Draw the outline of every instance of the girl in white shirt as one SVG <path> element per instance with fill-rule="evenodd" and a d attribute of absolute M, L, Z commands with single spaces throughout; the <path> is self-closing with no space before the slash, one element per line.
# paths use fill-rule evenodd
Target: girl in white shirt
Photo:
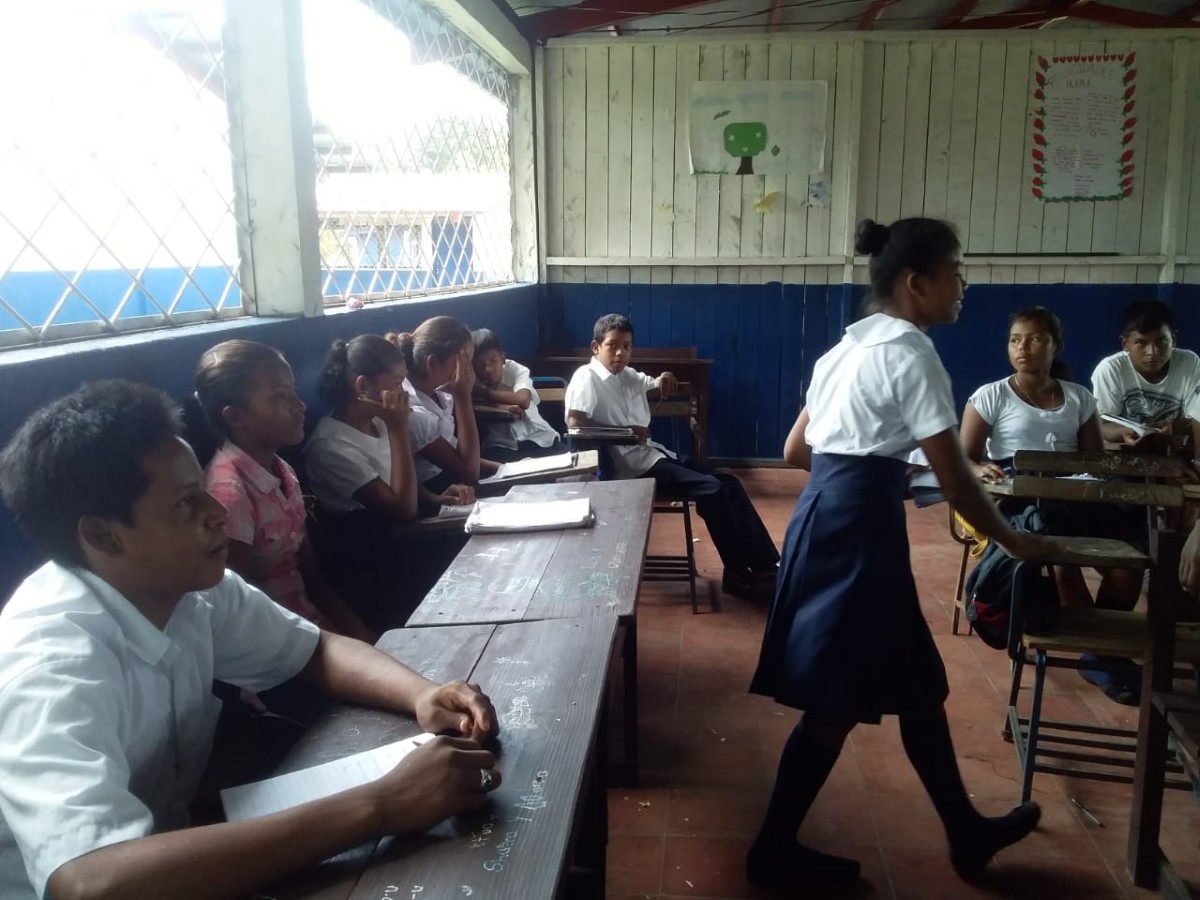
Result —
<path fill-rule="evenodd" d="M 477 484 L 481 475 L 494 474 L 499 464 L 481 458 L 480 441 L 472 400 L 475 378 L 471 332 L 465 325 L 452 317 L 438 316 L 424 321 L 410 333 L 389 333 L 386 338 L 400 349 L 407 367 L 407 376 L 403 384 L 415 413 L 409 420 L 409 435 L 417 462 L 417 475 L 422 484 L 437 493 L 455 481 L 470 485 Z"/>
<path fill-rule="evenodd" d="M 903 497 L 908 454 L 921 447 L 949 500 L 979 529 L 1021 559 L 1053 550 L 1051 541 L 1010 530 L 975 480 L 959 443 L 949 379 L 925 330 L 957 319 L 963 294 L 959 241 L 946 222 L 906 218 L 887 228 L 867 219 L 858 226 L 856 250 L 869 255 L 874 301 L 882 311 L 849 326 L 841 343 L 817 361 L 803 408 L 783 452 L 787 462 L 812 470 L 787 532 L 776 592 L 751 690 L 805 711 L 784 748 L 765 821 L 747 857 L 748 878 L 763 886 L 819 885 L 846 888 L 858 878 L 859 863 L 813 851 L 795 842 L 799 826 L 838 758 L 845 738 L 858 722 L 878 723 L 882 715 L 898 714 L 904 748 L 944 823 L 955 870 L 966 880 L 978 875 L 997 851 L 1023 838 L 1036 826 L 1041 810 L 1029 803 L 1002 817 L 986 818 L 975 809 L 961 781 L 943 705 L 949 690 L 945 670 L 921 610 L 910 563 Z"/>

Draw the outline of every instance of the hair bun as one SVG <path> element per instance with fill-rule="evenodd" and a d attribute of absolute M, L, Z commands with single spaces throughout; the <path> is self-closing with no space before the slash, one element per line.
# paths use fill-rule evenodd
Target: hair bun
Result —
<path fill-rule="evenodd" d="M 858 222 L 855 233 L 855 250 L 860 254 L 873 256 L 878 254 L 886 244 L 889 236 L 889 227 L 868 218 Z"/>

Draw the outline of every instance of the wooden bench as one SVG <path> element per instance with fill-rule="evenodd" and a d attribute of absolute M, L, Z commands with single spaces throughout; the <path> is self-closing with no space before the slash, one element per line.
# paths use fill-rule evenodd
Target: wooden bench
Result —
<path fill-rule="evenodd" d="M 1153 694 L 1153 706 L 1164 717 L 1189 779 L 1193 783 L 1200 778 L 1200 698 L 1194 694 L 1186 694 L 1158 691 Z M 1159 889 L 1160 895 L 1168 900 L 1189 900 L 1194 896 L 1188 886 L 1178 875 L 1167 857 L 1160 850 Z"/>
<path fill-rule="evenodd" d="M 469 679 L 489 693 L 500 719 L 497 768 L 504 778 L 483 812 L 445 821 L 423 835 L 386 837 L 349 851 L 260 892 L 259 896 L 288 900 L 349 900 L 353 898 L 431 897 L 603 898 L 607 804 L 602 778 L 604 740 L 601 731 L 604 678 L 617 630 L 614 616 L 581 619 L 388 631 L 377 646 L 433 680 Z M 311 729 L 279 768 L 280 773 L 295 771 L 421 733 L 411 717 L 353 706 L 338 707 Z"/>

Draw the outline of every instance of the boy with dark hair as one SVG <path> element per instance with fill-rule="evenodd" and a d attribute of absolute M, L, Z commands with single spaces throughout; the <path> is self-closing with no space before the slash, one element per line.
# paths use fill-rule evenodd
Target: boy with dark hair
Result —
<path fill-rule="evenodd" d="M 52 559 L 24 581 L 0 613 L 0 896 L 6 898 L 145 897 L 234 897 L 384 833 L 414 832 L 484 802 L 482 770 L 492 769 L 494 757 L 476 742 L 496 732 L 495 711 L 479 690 L 460 681 L 438 686 L 366 644 L 321 630 L 277 605 L 226 568 L 225 509 L 206 491 L 203 471 L 180 434 L 176 411 L 162 392 L 129 382 L 109 381 L 89 385 L 33 414 L 0 455 L 0 491 L 22 527 Z M 221 704 L 210 693 L 214 677 L 254 692 L 271 688 L 294 676 L 345 700 L 413 713 L 427 731 L 455 729 L 465 737 L 434 739 L 413 752 L 395 770 L 372 784 L 272 816 L 187 829 L 187 808 L 207 761 Z"/>
<path fill-rule="evenodd" d="M 1105 358 L 1097 366 L 1091 379 L 1100 415 L 1118 416 L 1163 431 L 1189 432 L 1192 421 L 1200 417 L 1200 358 L 1192 351 L 1178 348 L 1173 313 L 1167 305 L 1157 300 L 1134 301 L 1125 311 L 1121 337 L 1122 351 Z M 1134 430 L 1116 423 L 1101 422 L 1105 440 L 1116 443 L 1136 444 L 1139 436 Z"/>
<path fill-rule="evenodd" d="M 780 555 L 739 480 L 731 474 L 720 473 L 692 457 L 679 457 L 648 437 L 651 414 L 646 394 L 657 390 L 662 397 L 676 394 L 679 382 L 671 371 L 652 378 L 628 367 L 633 348 L 633 325 L 627 317 L 609 313 L 595 322 L 591 362 L 575 371 L 564 396 L 569 427 L 593 425 L 631 427 L 641 442 L 635 445 L 610 447 L 616 475 L 621 478 L 652 477 L 664 497 L 693 499 L 725 567 L 722 586 L 725 591 L 738 596 L 768 599 L 773 591 Z"/>

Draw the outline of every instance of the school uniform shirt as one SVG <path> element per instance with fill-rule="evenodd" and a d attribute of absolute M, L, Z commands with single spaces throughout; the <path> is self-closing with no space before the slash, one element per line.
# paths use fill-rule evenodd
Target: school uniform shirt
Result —
<path fill-rule="evenodd" d="M 1092 385 L 1100 415 L 1115 415 L 1141 423 L 1150 423 L 1185 416 L 1200 420 L 1200 358 L 1193 351 L 1177 348 L 1172 352 L 1166 377 L 1156 385 L 1147 381 L 1137 372 L 1124 350 L 1109 356 L 1098 364 L 1092 375 Z"/>
<path fill-rule="evenodd" d="M 425 483 L 441 474 L 442 469 L 419 455 L 421 450 L 439 438 L 446 440 L 453 447 L 457 447 L 457 436 L 453 396 L 446 391 L 436 390 L 432 396 L 418 390 L 406 379 L 403 386 L 410 399 L 409 436 L 414 455 L 415 469 L 419 481 Z"/>
<path fill-rule="evenodd" d="M 252 548 L 259 575 L 257 585 L 276 602 L 293 612 L 323 627 L 328 627 L 321 614 L 310 600 L 299 567 L 299 553 L 306 535 L 306 507 L 294 469 L 278 456 L 274 457 L 274 472 L 269 471 L 235 444 L 227 441 L 214 456 L 206 470 L 207 489 L 227 510 L 225 532 L 228 537 Z"/>
<path fill-rule="evenodd" d="M 64 863 L 105 846 L 187 826 L 189 805 L 208 759 L 221 705 L 211 691 L 214 677 L 254 692 L 269 689 L 296 675 L 310 659 L 318 643 L 319 628 L 282 608 L 231 572 L 213 589 L 185 594 L 163 630 L 157 628 L 114 588 L 88 571 L 47 563 L 25 580 L 0 614 L 0 897 L 10 900 L 42 898 L 49 876 Z"/>
<path fill-rule="evenodd" d="M 503 365 L 499 385 L 500 390 L 516 393 L 523 390 L 530 391 L 530 403 L 523 417 L 510 422 L 490 423 L 482 443 L 486 446 L 496 446 L 516 451 L 520 441 L 529 441 L 543 448 L 549 448 L 560 436 L 542 417 L 538 409 L 540 398 L 534 386 L 529 368 L 507 358 Z"/>
<path fill-rule="evenodd" d="M 885 456 L 907 461 L 919 441 L 958 425 L 948 376 L 929 337 L 908 321 L 878 312 L 848 327 L 841 342 L 816 362 L 806 401 L 810 419 L 805 439 L 817 453 L 859 456 Z"/>
<path fill-rule="evenodd" d="M 594 356 L 589 364 L 577 369 L 570 380 L 565 395 L 565 406 L 568 412 L 574 410 L 581 412 L 598 425 L 621 427 L 637 426 L 648 427 L 652 421 L 647 393 L 660 387 L 660 379 L 651 377 L 627 366 L 618 374 L 612 373 Z M 657 442 L 649 441 L 642 444 L 610 447 L 618 477 L 639 477 L 663 458 L 675 459 L 676 455 Z"/>
<path fill-rule="evenodd" d="M 353 496 L 356 491 L 378 478 L 391 484 L 391 445 L 386 425 L 380 417 L 371 419 L 377 435 L 367 434 L 331 416 L 325 416 L 318 421 L 304 449 L 305 467 L 309 482 L 319 505 L 328 512 L 345 513 L 365 508 Z"/>
<path fill-rule="evenodd" d="M 1096 400 L 1086 388 L 1070 382 L 1059 380 L 1063 395 L 1063 404 L 1053 409 L 1044 409 L 1032 406 L 1018 395 L 1007 378 L 981 386 L 968 401 L 992 428 L 986 444 L 986 456 L 992 460 L 1010 460 L 1018 450 L 1042 450 L 1072 452 L 1078 450 L 1078 432 L 1083 425 L 1096 414 Z"/>

